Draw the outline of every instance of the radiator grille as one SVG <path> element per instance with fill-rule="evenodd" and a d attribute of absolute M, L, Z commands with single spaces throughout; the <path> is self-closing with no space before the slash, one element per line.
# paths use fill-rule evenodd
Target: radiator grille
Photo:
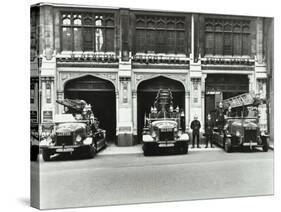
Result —
<path fill-rule="evenodd" d="M 67 135 L 69 136 L 57 136 L 56 139 L 56 145 L 60 145 L 58 146 L 65 145 L 73 145 L 73 139 L 72 135 Z"/>
<path fill-rule="evenodd" d="M 165 132 L 161 132 L 160 130 L 159 136 L 159 140 L 162 141 L 170 140 L 174 140 L 174 131 L 172 130 L 173 131 Z"/>
<path fill-rule="evenodd" d="M 245 142 L 250 142 L 250 139 L 252 142 L 256 142 L 257 140 L 257 130 L 245 130 L 244 139 L 245 137 Z"/>

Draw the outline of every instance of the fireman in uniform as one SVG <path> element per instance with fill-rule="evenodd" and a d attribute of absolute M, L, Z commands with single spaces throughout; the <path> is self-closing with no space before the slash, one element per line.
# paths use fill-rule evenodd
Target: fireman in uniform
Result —
<path fill-rule="evenodd" d="M 208 113 L 207 118 L 205 125 L 205 132 L 206 140 L 206 144 L 205 148 L 208 148 L 208 144 L 209 142 L 212 149 L 213 147 L 212 139 L 213 135 L 213 129 L 214 125 L 212 120 L 211 118 L 211 114 L 209 114 Z"/>
<path fill-rule="evenodd" d="M 224 110 L 222 102 L 220 102 L 219 105 L 219 107 L 216 112 L 216 120 L 217 126 L 219 130 L 220 134 L 222 134 L 224 125 L 225 118 L 224 117 Z"/>
<path fill-rule="evenodd" d="M 232 117 L 233 115 L 232 109 L 230 105 L 227 110 L 226 115 L 228 117 Z"/>
<path fill-rule="evenodd" d="M 197 148 L 200 148 L 199 143 L 199 138 L 200 134 L 199 134 L 201 126 L 200 121 L 199 122 L 198 118 L 196 114 L 194 117 L 194 119 L 191 123 L 191 129 L 193 130 L 192 135 L 193 135 L 192 138 L 192 148 L 196 147 L 195 146 L 195 137 L 197 140 Z"/>

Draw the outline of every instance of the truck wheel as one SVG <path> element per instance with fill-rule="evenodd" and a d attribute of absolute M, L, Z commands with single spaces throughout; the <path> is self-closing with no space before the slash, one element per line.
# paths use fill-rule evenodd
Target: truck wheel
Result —
<path fill-rule="evenodd" d="M 229 152 L 228 153 L 232 152 L 231 141 L 231 139 L 230 138 L 226 138 L 224 145 L 224 148 L 225 152 Z"/>
<path fill-rule="evenodd" d="M 265 137 L 262 139 L 263 143 L 262 141 L 263 145 L 262 147 L 263 151 L 264 152 L 268 152 L 269 148 L 269 145 L 268 138 Z"/>
<path fill-rule="evenodd" d="M 177 149 L 179 153 L 183 154 L 187 154 L 188 152 L 188 144 L 184 144 L 186 145 L 180 145 L 178 149 Z"/>
<path fill-rule="evenodd" d="M 44 161 L 50 161 L 50 157 L 51 155 L 49 151 L 47 150 L 43 150 L 42 155 Z"/>
<path fill-rule="evenodd" d="M 89 146 L 89 155 L 88 153 L 89 158 L 94 158 L 96 154 L 96 148 L 93 146 Z"/>
<path fill-rule="evenodd" d="M 144 156 L 150 156 L 151 155 L 151 151 L 148 147 L 147 145 L 143 144 L 143 148 L 142 146 Z"/>

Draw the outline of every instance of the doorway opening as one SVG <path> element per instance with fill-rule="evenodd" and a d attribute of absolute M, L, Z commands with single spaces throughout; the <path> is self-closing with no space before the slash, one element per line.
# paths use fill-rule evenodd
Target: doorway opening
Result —
<path fill-rule="evenodd" d="M 93 113 L 98 119 L 100 123 L 100 127 L 106 130 L 107 138 L 108 140 L 115 141 L 116 137 L 116 105 L 115 88 L 113 84 L 109 81 L 96 77 L 89 75 L 71 80 L 65 84 L 64 94 L 65 98 L 74 99 L 80 99 L 84 100 L 89 104 L 91 104 Z"/>
<path fill-rule="evenodd" d="M 178 106 L 185 114 L 185 89 L 182 83 L 179 82 L 175 80 L 160 76 L 152 79 L 146 80 L 140 83 L 137 89 L 137 101 L 138 109 L 137 113 L 138 139 L 139 143 L 141 140 L 141 135 L 144 125 L 144 120 L 145 114 L 151 113 L 150 112 L 152 106 L 153 106 L 157 93 L 159 89 L 169 89 L 172 91 L 173 101 L 173 107 L 175 108 Z"/>

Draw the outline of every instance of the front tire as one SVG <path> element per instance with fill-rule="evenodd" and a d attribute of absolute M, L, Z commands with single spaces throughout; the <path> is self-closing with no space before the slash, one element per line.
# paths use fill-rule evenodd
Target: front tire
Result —
<path fill-rule="evenodd" d="M 95 147 L 93 146 L 89 146 L 89 150 L 88 155 L 90 159 L 95 157 L 97 151 Z"/>
<path fill-rule="evenodd" d="M 188 144 L 182 144 L 184 145 L 180 145 L 177 149 L 177 151 L 181 154 L 187 154 L 188 152 Z"/>
<path fill-rule="evenodd" d="M 268 152 L 269 148 L 269 142 L 267 137 L 263 137 L 262 139 L 263 147 L 262 145 L 263 152 Z"/>
<path fill-rule="evenodd" d="M 230 138 L 226 138 L 225 142 L 224 143 L 224 148 L 225 152 L 229 153 L 232 152 L 231 141 L 231 139 Z"/>
<path fill-rule="evenodd" d="M 151 150 L 148 146 L 147 144 L 143 144 L 143 148 L 142 146 L 144 156 L 150 156 L 152 151 Z"/>
<path fill-rule="evenodd" d="M 45 149 L 44 151 L 43 149 L 42 156 L 44 161 L 50 161 L 50 159 L 51 155 L 49 151 Z"/>

